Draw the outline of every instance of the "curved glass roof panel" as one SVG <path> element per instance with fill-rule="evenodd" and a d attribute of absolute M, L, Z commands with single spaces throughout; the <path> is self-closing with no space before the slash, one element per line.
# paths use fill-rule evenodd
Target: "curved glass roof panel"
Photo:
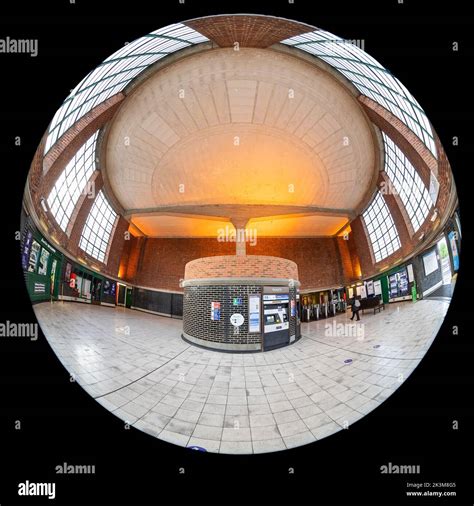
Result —
<path fill-rule="evenodd" d="M 318 30 L 292 37 L 282 41 L 283 44 L 299 48 L 321 59 L 338 70 L 364 95 L 370 98 L 388 110 L 403 122 L 425 145 L 436 158 L 437 155 L 433 131 L 424 111 L 416 100 L 401 82 L 371 56 L 350 41 L 343 39 L 324 30 Z"/>
<path fill-rule="evenodd" d="M 385 170 L 388 175 L 408 214 L 408 216 L 415 232 L 417 232 L 428 216 L 429 212 L 433 205 L 429 192 L 418 173 L 411 163 L 389 136 L 382 132 L 385 154 Z"/>
<path fill-rule="evenodd" d="M 69 128 L 88 112 L 101 103 L 115 94 L 123 90 L 131 81 L 148 67 L 162 58 L 176 51 L 195 44 L 208 41 L 209 39 L 192 29 L 178 22 L 150 33 L 126 45 L 105 60 L 85 77 L 73 90 L 58 110 L 49 126 L 45 149 L 45 154 L 65 132 Z"/>
<path fill-rule="evenodd" d="M 95 146 L 98 134 L 97 130 L 77 151 L 61 173 L 55 183 L 47 199 L 47 203 L 54 218 L 61 229 L 66 233 L 74 210 L 81 195 L 86 189 L 87 184 L 96 167 L 95 156 Z"/>
<path fill-rule="evenodd" d="M 362 215 L 365 223 L 376 263 L 391 255 L 401 247 L 399 235 L 389 209 L 380 191 L 378 191 L 368 207 Z"/>

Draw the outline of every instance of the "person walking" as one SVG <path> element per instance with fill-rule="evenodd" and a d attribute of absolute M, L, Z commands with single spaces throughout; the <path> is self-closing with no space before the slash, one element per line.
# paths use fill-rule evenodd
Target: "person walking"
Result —
<path fill-rule="evenodd" d="M 360 319 L 359 313 L 360 309 L 360 301 L 356 298 L 358 297 L 354 297 L 354 298 L 351 305 L 352 317 L 349 319 L 353 320 L 355 315 L 356 317 L 357 315 L 357 321 L 361 320 Z"/>

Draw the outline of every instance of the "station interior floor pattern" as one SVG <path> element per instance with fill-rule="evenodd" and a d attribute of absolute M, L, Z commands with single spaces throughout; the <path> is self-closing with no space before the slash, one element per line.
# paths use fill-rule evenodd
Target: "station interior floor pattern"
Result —
<path fill-rule="evenodd" d="M 448 300 L 425 300 L 389 304 L 378 314 L 363 314 L 360 322 L 350 322 L 350 312 L 329 319 L 302 324 L 302 338 L 288 347 L 262 353 L 232 353 L 206 350 L 183 341 L 181 337 L 182 321 L 133 310 L 67 302 L 43 303 L 33 306 L 44 335 L 62 363 L 88 393 L 107 409 L 133 426 L 162 440 L 182 446 L 198 446 L 210 452 L 251 454 L 278 451 L 307 444 L 333 434 L 368 414 L 389 397 L 414 370 L 429 348 L 441 325 L 449 305 Z"/>

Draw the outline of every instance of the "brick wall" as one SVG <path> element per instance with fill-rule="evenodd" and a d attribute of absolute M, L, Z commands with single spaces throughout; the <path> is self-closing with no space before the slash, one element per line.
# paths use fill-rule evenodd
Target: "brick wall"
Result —
<path fill-rule="evenodd" d="M 440 186 L 439 189 L 439 194 L 437 203 L 437 207 L 441 216 L 450 211 L 448 208 L 450 193 L 454 190 L 455 185 L 452 171 L 445 151 L 438 137 L 435 135 L 435 141 L 438 153 L 438 174 L 437 178 Z"/>
<path fill-rule="evenodd" d="M 343 278 L 349 282 L 357 280 L 356 266 L 355 268 L 354 264 L 349 246 L 349 240 L 346 240 L 342 237 L 338 237 L 336 240 L 339 251 L 339 255 L 341 260 L 341 265 L 343 276 Z"/>
<path fill-rule="evenodd" d="M 259 238 L 255 246 L 247 246 L 247 254 L 267 255 L 281 257 L 291 260 L 297 264 L 299 277 L 301 284 L 300 289 L 337 287 L 344 284 L 340 255 L 336 238 Z"/>
<path fill-rule="evenodd" d="M 188 21 L 184 23 L 199 32 L 214 42 L 221 47 L 232 47 L 236 41 L 243 47 L 260 47 L 264 48 L 285 39 L 296 35 L 314 30 L 314 28 L 305 24 L 280 18 L 275 18 L 266 16 L 248 15 L 217 15 Z"/>
<path fill-rule="evenodd" d="M 188 263 L 185 268 L 185 279 L 221 278 L 224 277 L 253 277 L 280 278 L 298 280 L 298 272 L 297 265 L 293 262 L 287 259 L 270 256 L 253 255 L 241 256 L 228 255 L 226 256 L 220 256 L 206 257 L 194 260 Z"/>
<path fill-rule="evenodd" d="M 203 342 L 202 344 L 212 347 L 213 343 L 221 343 L 238 347 L 244 345 L 258 345 L 257 350 L 261 347 L 262 333 L 248 333 L 248 296 L 252 294 L 261 294 L 262 286 L 237 285 L 215 286 L 191 286 L 185 288 L 183 302 L 183 330 L 185 334 Z M 244 323 L 236 332 L 230 322 L 230 316 L 237 312 L 244 316 Z M 221 301 L 220 320 L 216 321 L 211 320 L 211 305 L 212 301 Z M 242 298 L 242 305 L 235 307 L 231 302 L 234 297 Z"/>
<path fill-rule="evenodd" d="M 121 254 L 116 254 L 116 252 L 122 252 L 127 241 L 125 233 L 127 232 L 129 225 L 128 221 L 121 216 L 119 216 L 115 229 L 112 240 L 109 246 L 109 252 L 106 265 L 101 268 L 103 272 L 116 277 L 119 272 Z"/>
<path fill-rule="evenodd" d="M 360 216 L 351 221 L 351 227 L 352 231 L 349 235 L 348 247 L 352 250 L 352 256 L 358 255 L 357 256 L 360 268 L 360 274 L 364 276 L 367 272 L 371 273 L 374 269 L 372 261 L 371 248 L 367 238 L 362 220 Z"/>
<path fill-rule="evenodd" d="M 132 238 L 126 248 L 127 265 L 123 262 L 124 279 L 140 286 L 180 291 L 180 280 L 184 278 L 185 265 L 194 259 L 218 255 L 235 255 L 235 242 L 219 242 L 214 239 L 176 239 Z M 254 247 L 247 244 L 247 255 L 267 255 L 287 259 L 295 262 L 298 268 L 298 276 L 301 283 L 301 289 L 334 287 L 344 285 L 346 282 L 341 264 L 339 250 L 336 238 L 260 238 Z"/>

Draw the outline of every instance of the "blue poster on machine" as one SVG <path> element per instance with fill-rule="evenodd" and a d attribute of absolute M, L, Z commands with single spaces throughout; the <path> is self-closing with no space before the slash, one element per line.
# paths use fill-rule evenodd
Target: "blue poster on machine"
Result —
<path fill-rule="evenodd" d="M 453 269 L 458 272 L 459 266 L 459 258 L 457 246 L 455 237 L 455 233 L 456 232 L 452 231 L 448 233 L 448 239 L 449 241 L 452 254 L 453 264 Z"/>
<path fill-rule="evenodd" d="M 211 320 L 214 321 L 219 321 L 220 319 L 220 302 L 214 301 L 215 302 L 211 302 Z"/>

